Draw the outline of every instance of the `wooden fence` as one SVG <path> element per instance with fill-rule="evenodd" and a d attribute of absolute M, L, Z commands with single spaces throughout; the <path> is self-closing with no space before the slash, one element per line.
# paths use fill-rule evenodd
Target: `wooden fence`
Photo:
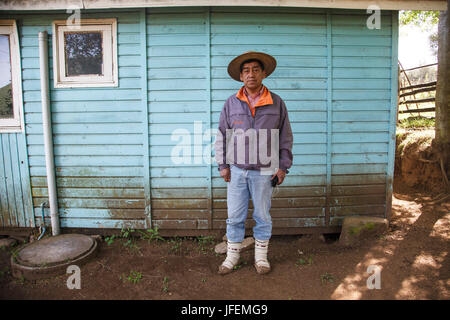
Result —
<path fill-rule="evenodd" d="M 428 112 L 435 112 L 435 107 L 424 108 L 420 108 L 418 104 L 430 102 L 435 102 L 436 81 L 429 82 L 413 85 L 412 84 L 408 76 L 407 72 L 410 71 L 433 66 L 437 65 L 437 63 L 417 67 L 408 69 L 404 69 L 402 65 L 399 60 L 399 83 L 398 106 L 398 113 L 415 113 Z M 425 98 L 420 99 L 416 98 L 416 94 L 424 93 L 429 92 L 434 93 L 433 97 Z M 400 110 L 400 106 L 404 105 L 407 109 Z M 411 108 L 408 106 L 412 105 L 416 104 L 416 108 Z M 400 81 L 402 74 L 404 75 L 404 81 Z"/>

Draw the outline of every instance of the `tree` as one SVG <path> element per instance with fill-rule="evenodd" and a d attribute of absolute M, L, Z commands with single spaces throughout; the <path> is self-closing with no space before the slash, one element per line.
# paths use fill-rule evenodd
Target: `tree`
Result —
<path fill-rule="evenodd" d="M 399 18 L 401 25 L 413 24 L 420 27 L 424 30 L 430 30 L 436 24 L 438 24 L 438 29 L 436 34 L 432 34 L 430 38 L 431 45 L 435 50 L 438 56 L 438 67 L 435 105 L 436 109 L 435 141 L 439 154 L 442 169 L 447 178 L 449 174 L 450 167 L 449 163 L 450 159 L 450 74 L 450 18 L 447 11 L 401 11 Z M 447 191 L 450 191 L 450 188 L 447 179 Z M 448 0 L 449 5 L 450 7 L 450 0 Z"/>
<path fill-rule="evenodd" d="M 0 89 L 0 118 L 10 118 L 14 117 L 13 110 L 13 104 L 12 95 L 11 82 Z"/>
<path fill-rule="evenodd" d="M 431 33 L 429 37 L 430 45 L 433 50 L 435 55 L 437 55 L 438 43 L 438 34 L 435 27 L 438 25 L 439 19 L 439 11 L 422 11 L 408 10 L 400 11 L 399 18 L 399 22 L 401 26 L 413 25 L 418 27 L 424 31 L 429 32 L 435 30 L 435 31 Z"/>
<path fill-rule="evenodd" d="M 447 11 L 440 11 L 438 30 L 439 45 L 438 50 L 438 71 L 436 91 L 436 133 L 435 138 L 440 154 L 441 165 L 448 178 L 450 167 L 449 163 L 450 159 L 450 130 L 449 126 L 450 120 L 450 18 Z M 449 186 L 447 180 L 447 187 L 449 192 Z"/>
<path fill-rule="evenodd" d="M 399 20 L 401 25 L 413 24 L 417 26 L 422 27 L 428 28 L 429 26 L 438 24 L 439 20 L 439 11 L 423 11 L 405 10 L 400 11 Z"/>

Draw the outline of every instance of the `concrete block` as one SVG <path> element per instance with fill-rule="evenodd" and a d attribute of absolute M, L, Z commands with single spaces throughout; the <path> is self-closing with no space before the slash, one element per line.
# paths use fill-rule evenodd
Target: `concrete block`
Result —
<path fill-rule="evenodd" d="M 361 242 L 371 238 L 374 238 L 382 234 L 388 230 L 388 220 L 383 218 L 378 217 L 364 216 L 350 216 L 343 219 L 342 229 L 339 240 L 339 244 L 345 246 L 351 247 L 356 246 Z"/>

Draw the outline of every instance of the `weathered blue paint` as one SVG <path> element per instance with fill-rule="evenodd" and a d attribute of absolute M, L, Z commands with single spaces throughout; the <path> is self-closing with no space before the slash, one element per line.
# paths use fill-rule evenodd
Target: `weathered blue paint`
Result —
<path fill-rule="evenodd" d="M 144 164 L 149 161 L 143 161 L 143 150 L 148 150 L 148 144 L 143 148 L 143 129 L 137 128 L 142 121 L 142 113 L 147 114 L 142 108 L 141 87 L 141 73 L 140 63 L 139 12 L 121 12 L 105 12 L 98 14 L 83 14 L 83 18 L 118 17 L 118 55 L 120 80 L 118 89 L 104 88 L 84 88 L 79 90 L 67 89 L 55 90 L 52 85 L 51 93 L 53 114 L 52 119 L 54 123 L 55 161 L 57 165 L 57 182 L 63 225 L 88 227 L 96 225 L 104 219 L 102 212 L 109 212 L 108 220 L 117 218 L 121 221 L 139 224 L 145 220 L 145 205 L 143 187 Z M 24 72 L 24 87 L 25 113 L 29 142 L 31 182 L 33 187 L 35 209 L 46 199 L 45 167 L 42 144 L 40 112 L 38 60 L 36 36 L 38 31 L 45 30 L 51 32 L 51 24 L 53 20 L 67 18 L 67 14 L 50 14 L 38 19 L 33 15 L 21 15 L 23 23 L 21 30 Z M 86 220 L 64 215 L 64 210 L 79 210 L 87 212 Z M 36 215 L 39 222 L 40 211 Z"/>
<path fill-rule="evenodd" d="M 149 97 L 150 118 L 155 120 L 150 124 L 150 156 L 152 169 L 152 192 L 160 195 L 157 201 L 152 196 L 154 221 L 160 228 L 196 228 L 207 229 L 211 227 L 212 200 L 210 194 L 212 190 L 211 167 L 202 160 L 202 153 L 207 142 L 203 140 L 203 135 L 210 125 L 210 104 L 211 94 L 209 76 L 210 72 L 209 38 L 209 10 L 202 8 L 190 8 L 186 10 L 150 9 L 147 16 L 148 30 L 150 88 Z M 182 140 L 171 140 L 171 134 L 178 129 L 185 129 L 184 143 L 190 146 L 189 164 L 172 164 L 171 157 L 174 147 L 181 144 Z M 196 131 L 195 121 L 201 121 L 201 128 Z M 163 218 L 170 209 L 169 219 Z M 176 112 L 183 112 L 179 116 Z"/>
<path fill-rule="evenodd" d="M 215 163 L 205 163 L 202 152 L 214 139 L 203 134 L 210 128 L 216 128 L 224 100 L 239 89 L 240 83 L 230 80 L 225 69 L 231 58 L 245 51 L 256 50 L 270 53 L 277 58 L 278 68 L 264 83 L 286 101 L 294 136 L 294 163 L 290 173 L 274 198 L 272 211 L 274 228 L 285 230 L 290 228 L 338 226 L 344 216 L 365 214 L 389 217 L 395 141 L 396 72 L 398 29 L 396 12 L 381 12 L 382 29 L 367 30 L 365 11 L 291 8 L 193 8 L 157 8 L 83 12 L 83 18 L 118 18 L 119 87 L 112 88 L 53 89 L 53 71 L 50 67 L 55 163 L 57 167 L 57 183 L 62 227 L 119 228 L 123 227 L 201 230 L 224 228 L 226 217 L 226 184 L 220 176 Z M 24 13 L 8 17 L 19 20 L 23 74 L 23 90 L 26 133 L 21 135 L 1 134 L 2 148 L 0 170 L 21 181 L 22 206 L 40 224 L 40 205 L 47 197 L 42 131 L 37 33 L 45 30 L 52 34 L 51 21 L 68 18 L 64 12 Z M 20 193 L 18 187 L 3 179 L 0 183 L 0 202 L 2 210 Z M 189 145 L 191 154 L 187 163 L 172 163 L 173 148 Z M 19 225 L 27 221 L 7 209 L 8 225 Z M 30 160 L 14 172 L 11 165 L 25 158 Z M 172 134 L 180 128 L 186 131 L 173 140 Z M 17 144 L 16 154 L 10 151 L 11 144 Z M 199 148 L 190 147 L 198 141 Z"/>
<path fill-rule="evenodd" d="M 395 39 L 398 39 L 398 12 L 394 12 L 391 14 L 392 22 L 391 37 L 392 41 L 391 48 L 391 107 L 390 112 L 389 135 L 389 146 L 387 163 L 386 184 L 386 203 L 385 218 L 390 219 L 391 215 L 394 172 L 395 157 L 396 129 L 398 98 L 398 41 Z"/>
<path fill-rule="evenodd" d="M 206 130 L 210 133 L 208 141 L 205 141 L 211 146 L 211 150 L 209 154 L 213 155 L 213 145 L 212 143 L 214 134 L 211 129 L 212 129 L 212 121 L 211 98 L 211 16 L 210 7 L 206 11 L 205 23 L 206 25 L 205 31 L 206 39 L 205 45 L 206 49 L 206 66 L 207 70 L 206 75 L 207 88 L 206 88 L 208 100 L 207 102 L 208 104 L 207 112 L 208 120 L 206 124 Z M 208 209 L 209 213 L 208 220 L 208 224 L 209 230 L 213 228 L 214 211 L 213 206 L 212 181 L 212 164 L 214 160 L 212 158 L 211 161 L 208 161 L 207 170 L 208 192 Z"/>
<path fill-rule="evenodd" d="M 10 227 L 34 227 L 34 222 L 28 164 L 28 158 L 26 154 L 26 142 L 23 133 L 2 133 L 0 136 L 0 220 L 1 226 Z"/>
<path fill-rule="evenodd" d="M 150 195 L 151 186 L 150 177 L 150 169 L 149 138 L 149 125 L 148 94 L 148 85 L 147 62 L 147 34 L 146 13 L 145 9 L 141 9 L 139 17 L 140 27 L 140 37 L 141 35 L 140 43 L 141 65 L 141 90 L 142 94 L 141 99 L 143 124 L 142 122 L 143 142 L 143 147 L 144 171 L 143 176 L 145 203 L 145 217 L 146 215 L 145 223 L 146 229 L 152 228 L 151 202 Z"/>
<path fill-rule="evenodd" d="M 332 34 L 331 15 L 330 10 L 327 10 L 327 76 L 327 117 L 326 115 L 327 123 L 327 140 L 326 151 L 327 155 L 326 164 L 326 194 L 325 217 L 325 225 L 328 226 L 330 219 L 331 184 L 332 162 L 332 129 L 332 92 L 333 86 L 332 69 Z"/>

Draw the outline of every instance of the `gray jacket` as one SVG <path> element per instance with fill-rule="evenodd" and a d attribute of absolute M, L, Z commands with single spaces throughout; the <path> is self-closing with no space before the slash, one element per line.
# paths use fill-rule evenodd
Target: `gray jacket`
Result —
<path fill-rule="evenodd" d="M 278 129 L 278 154 L 272 156 L 277 156 L 279 163 L 278 168 L 286 171 L 292 165 L 293 157 L 292 153 L 293 137 L 291 126 L 289 121 L 287 109 L 283 100 L 277 95 L 270 91 L 272 103 L 256 107 L 254 113 L 253 117 L 248 103 L 235 94 L 229 97 L 226 101 L 220 115 L 219 124 L 215 145 L 215 159 L 219 166 L 219 171 L 233 164 L 242 169 L 251 169 L 258 170 L 272 166 L 258 157 L 256 162 L 250 159 L 249 150 L 257 150 L 259 155 L 260 147 L 263 142 L 259 133 L 262 129 L 266 129 L 267 142 L 266 155 L 270 154 L 270 158 L 273 159 L 270 153 L 272 142 L 270 129 Z M 237 158 L 238 143 L 242 146 L 245 140 L 245 161 L 241 158 Z M 257 139 L 253 139 L 249 138 L 249 130 L 258 133 Z M 234 156 L 230 151 L 227 158 L 227 145 L 234 148 Z M 237 138 L 241 136 L 240 140 Z"/>

